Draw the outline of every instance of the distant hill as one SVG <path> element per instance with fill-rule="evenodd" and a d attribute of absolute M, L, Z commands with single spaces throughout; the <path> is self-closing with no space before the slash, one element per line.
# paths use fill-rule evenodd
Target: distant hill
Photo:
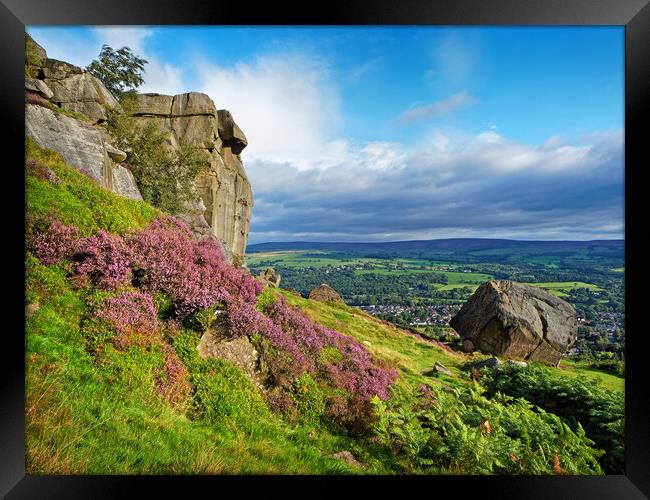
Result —
<path fill-rule="evenodd" d="M 428 258 L 440 257 L 447 259 L 461 258 L 479 261 L 488 258 L 493 261 L 506 260 L 514 256 L 522 257 L 539 255 L 565 257 L 572 256 L 579 256 L 587 259 L 604 257 L 617 260 L 624 258 L 624 240 L 558 241 L 529 241 L 498 239 L 464 238 L 419 240 L 408 241 L 356 243 L 352 242 L 272 242 L 250 245 L 246 248 L 248 253 L 276 251 L 303 250 L 352 253 L 379 257 L 406 256 Z"/>

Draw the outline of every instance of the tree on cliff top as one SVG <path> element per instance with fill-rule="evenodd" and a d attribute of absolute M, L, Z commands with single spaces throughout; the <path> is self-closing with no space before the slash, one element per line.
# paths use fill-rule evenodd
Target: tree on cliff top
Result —
<path fill-rule="evenodd" d="M 148 61 L 134 54 L 129 47 L 123 47 L 116 51 L 108 45 L 103 45 L 98 59 L 93 60 L 89 66 L 86 67 L 87 71 L 100 80 L 111 93 L 116 97 L 121 100 L 125 94 L 135 91 L 135 89 L 144 83 L 142 76 L 144 66 Z"/>

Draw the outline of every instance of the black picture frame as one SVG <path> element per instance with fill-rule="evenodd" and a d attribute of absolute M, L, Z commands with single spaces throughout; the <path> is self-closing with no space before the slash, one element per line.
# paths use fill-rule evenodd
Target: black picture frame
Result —
<path fill-rule="evenodd" d="M 154 476 L 25 476 L 24 403 L 24 336 L 23 300 L 15 292 L 7 271 L 13 271 L 19 286 L 24 286 L 24 223 L 24 178 L 21 166 L 24 158 L 24 106 L 23 73 L 24 33 L 26 25 L 132 25 L 271 24 L 342 25 L 346 24 L 445 25 L 611 25 L 626 26 L 625 128 L 626 352 L 626 474 L 618 476 L 547 476 L 535 477 L 507 476 L 353 477 L 330 478 L 285 476 L 256 478 L 255 483 L 269 492 L 273 486 L 306 495 L 313 491 L 338 495 L 357 485 L 367 493 L 393 486 L 403 494 L 417 494 L 413 488 L 423 487 L 430 494 L 440 494 L 443 487 L 452 489 L 445 496 L 474 491 L 483 497 L 512 498 L 630 499 L 650 497 L 650 387 L 646 380 L 647 333 L 644 328 L 643 286 L 648 282 L 643 259 L 649 252 L 642 247 L 645 224 L 642 173 L 649 163 L 643 126 L 647 120 L 650 71 L 650 0 L 468 0 L 438 1 L 427 0 L 355 2 L 336 0 L 311 5 L 268 2 L 256 5 L 240 2 L 149 0 L 101 2 L 97 0 L 0 0 L 0 45 L 2 52 L 0 87 L 3 116 L 3 192 L 5 232 L 5 280 L 4 319 L 12 318 L 15 328 L 4 327 L 0 385 L 0 494 L 9 498 L 110 498 L 133 495 L 137 486 L 153 495 L 162 491 L 167 496 L 190 493 L 195 485 L 214 489 L 213 494 L 223 493 L 223 479 L 246 493 L 252 483 L 250 477 Z M 8 221 L 15 222 L 10 231 L 7 227 Z"/>

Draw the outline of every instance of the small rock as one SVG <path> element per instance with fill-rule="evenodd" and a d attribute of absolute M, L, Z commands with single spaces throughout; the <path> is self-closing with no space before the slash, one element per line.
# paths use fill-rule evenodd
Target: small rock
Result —
<path fill-rule="evenodd" d="M 492 357 L 486 359 L 465 364 L 464 369 L 468 370 L 475 369 L 479 370 L 483 368 L 495 368 L 501 365 L 503 363 L 496 357 Z"/>
<path fill-rule="evenodd" d="M 442 373 L 446 375 L 453 376 L 453 373 L 446 367 L 440 363 L 439 362 L 435 362 L 434 366 L 429 370 L 428 370 L 422 373 L 425 375 L 430 376 L 436 375 L 438 373 Z"/>
<path fill-rule="evenodd" d="M 331 455 L 330 457 L 338 459 L 349 465 L 354 467 L 365 468 L 365 465 L 360 462 L 356 460 L 352 453 L 348 451 L 338 452 Z"/>
<path fill-rule="evenodd" d="M 26 317 L 31 318 L 35 313 L 37 311 L 40 309 L 40 305 L 38 302 L 34 302 L 27 305 L 25 309 Z"/>
<path fill-rule="evenodd" d="M 508 365 L 514 365 L 522 367 L 528 367 L 528 363 L 524 362 L 526 361 L 513 360 L 509 360 L 505 363 Z"/>
<path fill-rule="evenodd" d="M 330 302 L 345 303 L 339 293 L 327 284 L 323 284 L 318 287 L 312 290 L 309 295 L 309 299 L 318 301 L 323 302 Z"/>
<path fill-rule="evenodd" d="M 47 99 L 51 99 L 55 95 L 52 91 L 42 80 L 30 78 L 25 78 L 25 89 L 35 93 Z"/>
<path fill-rule="evenodd" d="M 111 145 L 105 142 L 105 148 L 109 156 L 114 162 L 119 163 L 123 162 L 127 158 L 127 153 L 118 149 Z"/>
<path fill-rule="evenodd" d="M 363 344 L 369 347 L 372 345 L 371 342 L 365 340 L 361 342 L 363 343 Z"/>
<path fill-rule="evenodd" d="M 275 271 L 272 267 L 268 267 L 266 270 L 258 275 L 258 279 L 264 284 L 271 287 L 279 287 L 281 281 L 281 277 L 279 273 Z"/>
<path fill-rule="evenodd" d="M 474 345 L 472 341 L 468 339 L 463 340 L 462 348 L 463 352 L 470 353 L 474 351 Z"/>
<path fill-rule="evenodd" d="M 434 370 L 440 373 L 442 373 L 448 375 L 453 375 L 451 371 L 446 367 L 437 361 L 434 365 Z"/>

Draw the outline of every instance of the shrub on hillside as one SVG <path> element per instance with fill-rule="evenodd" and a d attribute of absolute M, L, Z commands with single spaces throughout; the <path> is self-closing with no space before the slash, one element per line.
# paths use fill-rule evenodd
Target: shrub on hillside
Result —
<path fill-rule="evenodd" d="M 588 437 L 594 441 L 596 446 L 607 452 L 600 458 L 601 465 L 607 473 L 620 474 L 624 472 L 625 458 L 624 423 L 624 397 L 622 393 L 608 391 L 601 389 L 595 384 L 583 377 L 575 379 L 553 376 L 549 369 L 541 366 L 532 366 L 528 368 L 522 368 L 515 365 L 506 365 L 498 369 L 486 372 L 480 382 L 487 388 L 486 396 L 490 397 L 498 393 L 524 399 L 567 420 L 573 429 L 583 427 Z"/>
<path fill-rule="evenodd" d="M 112 235 L 100 229 L 95 236 L 80 240 L 73 258 L 74 264 L 74 272 L 79 282 L 84 283 L 89 282 L 100 289 L 109 290 L 114 290 L 123 285 L 130 284 L 132 277 L 130 251 L 127 245 L 119 235 Z"/>
<path fill-rule="evenodd" d="M 602 474 L 597 458 L 602 452 L 592 448 L 593 441 L 587 438 L 581 426 L 572 431 L 561 418 L 544 411 L 533 411 L 526 401 L 503 396 L 491 399 L 484 398 L 478 385 L 473 388 L 452 389 L 434 388 L 420 389 L 414 394 L 401 394 L 386 404 L 376 397 L 373 402 L 378 419 L 374 427 L 376 439 L 399 457 L 406 472 L 469 474 Z"/>
<path fill-rule="evenodd" d="M 37 258 L 45 265 L 52 265 L 64 259 L 71 257 L 77 249 L 78 241 L 78 231 L 76 227 L 63 224 L 56 219 L 52 219 L 47 227 L 44 231 L 37 233 L 29 243 L 28 247 Z"/>
<path fill-rule="evenodd" d="M 196 199 L 197 195 L 194 182 L 198 174 L 208 169 L 208 159 L 202 150 L 190 144 L 181 144 L 178 149 L 172 150 L 167 146 L 171 135 L 162 129 L 156 121 L 150 120 L 143 125 L 139 124 L 132 115 L 136 106 L 134 96 L 125 96 L 121 102 L 121 108 L 112 110 L 109 115 L 108 126 L 117 147 L 128 152 L 129 168 L 133 174 L 144 200 L 165 211 L 174 214 L 187 212 L 186 204 Z"/>
<path fill-rule="evenodd" d="M 95 317 L 109 324 L 118 334 L 114 339 L 114 343 L 117 347 L 124 348 L 134 344 L 144 346 L 149 345 L 153 342 L 157 329 L 157 313 L 150 295 L 145 293 L 128 291 L 115 296 L 110 296 L 103 300 L 95 312 Z"/>

